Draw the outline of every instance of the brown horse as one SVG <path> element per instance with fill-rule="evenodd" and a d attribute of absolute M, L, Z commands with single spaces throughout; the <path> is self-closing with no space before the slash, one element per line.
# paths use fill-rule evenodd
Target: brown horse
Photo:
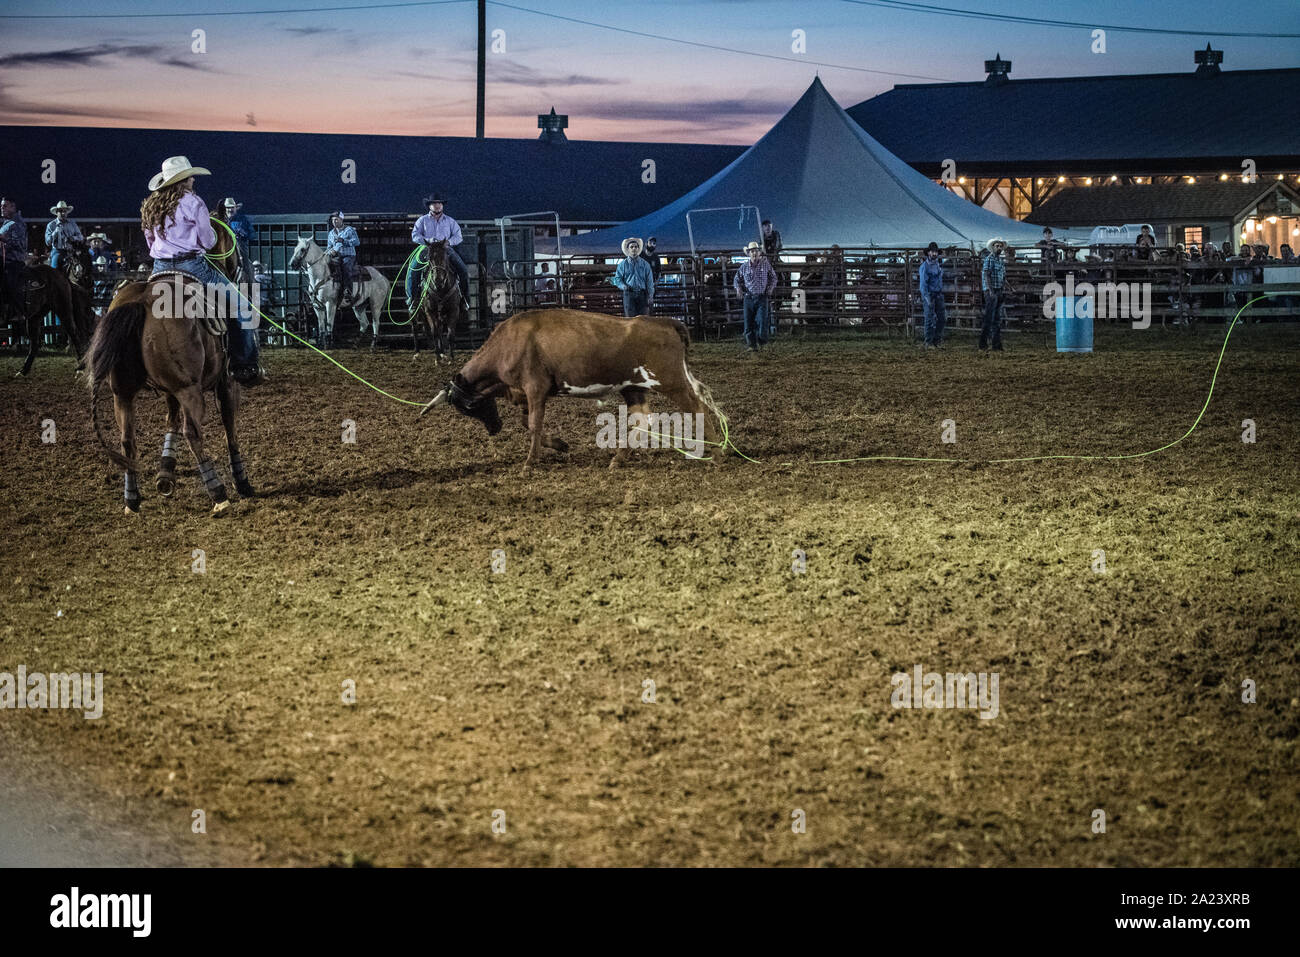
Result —
<path fill-rule="evenodd" d="M 200 475 L 213 503 L 213 516 L 224 514 L 230 506 L 224 485 L 205 449 L 201 428 L 205 392 L 214 391 L 220 407 L 236 489 L 242 497 L 254 496 L 238 446 L 234 424 L 240 390 L 228 373 L 225 318 L 217 320 L 220 331 L 209 331 L 203 317 L 195 317 L 190 296 L 177 297 L 177 274 L 123 284 L 96 330 L 90 351 L 92 418 L 96 433 L 111 459 L 125 470 L 124 486 L 125 514 L 138 515 L 141 502 L 137 479 L 134 403 L 137 393 L 147 385 L 164 394 L 169 412 L 156 488 L 165 498 L 173 493 L 176 480 L 175 440 L 183 412 L 183 433 L 197 461 Z M 101 433 L 96 413 L 100 388 L 106 381 L 113 395 L 114 410 L 121 437 L 121 453 L 110 448 Z M 217 243 L 211 251 L 215 267 L 233 281 L 237 259 L 230 251 L 233 245 L 229 232 L 216 227 Z M 179 276 L 188 292 L 199 281 L 187 276 Z"/>
<path fill-rule="evenodd" d="M 29 266 L 23 278 L 26 301 L 22 314 L 19 321 L 25 325 L 29 345 L 26 360 L 16 377 L 23 377 L 29 374 L 43 339 L 45 315 L 52 312 L 59 317 L 78 358 L 78 370 L 84 367 L 86 352 L 94 326 L 94 314 L 90 293 L 81 287 L 70 282 L 63 271 L 43 264 Z"/>
<path fill-rule="evenodd" d="M 411 324 L 415 354 L 419 353 L 419 325 L 422 320 L 427 325 L 432 336 L 436 357 L 440 361 L 445 357 L 450 361 L 453 357 L 452 334 L 461 309 L 461 292 L 456 276 L 448 262 L 448 248 L 446 240 L 432 240 L 427 242 L 423 253 L 428 258 L 415 306 L 415 313 Z"/>

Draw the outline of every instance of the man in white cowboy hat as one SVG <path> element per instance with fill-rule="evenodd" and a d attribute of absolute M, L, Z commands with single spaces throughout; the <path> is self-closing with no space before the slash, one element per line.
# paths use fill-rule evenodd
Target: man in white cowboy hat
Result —
<path fill-rule="evenodd" d="M 87 238 L 94 280 L 93 293 L 96 298 L 103 298 L 112 287 L 115 276 L 116 261 L 109 244 L 109 237 L 101 231 L 91 232 Z"/>
<path fill-rule="evenodd" d="M 249 246 L 252 236 L 252 228 L 251 223 L 247 216 L 239 212 L 243 204 L 238 202 L 232 197 L 226 197 L 220 208 L 220 218 L 229 225 L 235 237 L 240 259 L 240 266 L 247 272 L 249 268 Z"/>
<path fill-rule="evenodd" d="M 749 259 L 737 269 L 733 283 L 736 294 L 743 298 L 743 335 L 747 353 L 753 354 L 762 346 L 767 344 L 770 326 L 771 296 L 777 287 L 777 277 L 774 268 L 765 256 L 764 248 L 759 242 L 749 242 L 744 251 Z"/>
<path fill-rule="evenodd" d="M 624 317 L 634 317 L 648 314 L 649 307 L 653 297 L 654 283 L 653 271 L 650 265 L 641 255 L 644 245 L 638 237 L 630 237 L 623 240 L 621 247 L 625 257 L 618 265 L 611 281 L 618 288 L 622 291 Z"/>
<path fill-rule="evenodd" d="M 353 282 L 357 275 L 356 255 L 360 243 L 358 235 L 354 227 L 346 224 L 342 210 L 336 210 L 330 216 L 331 228 L 327 236 L 326 251 L 331 260 L 337 262 L 340 275 L 340 303 L 345 306 L 350 306 L 353 301 Z"/>
<path fill-rule="evenodd" d="M 161 172 L 150 179 L 149 188 L 152 194 L 141 206 L 141 223 L 153 262 L 152 274 L 167 271 L 183 272 L 202 281 L 210 289 L 235 285 L 203 257 L 217 242 L 208 207 L 194 191 L 195 176 L 211 174 L 206 168 L 194 167 L 185 156 L 173 156 L 163 162 Z M 258 356 L 256 303 L 248 303 L 236 286 L 236 297 L 242 305 L 227 318 L 229 363 L 232 377 L 244 386 L 256 386 L 266 381 Z"/>
<path fill-rule="evenodd" d="M 61 200 L 50 209 L 51 214 L 56 217 L 47 224 L 45 235 L 45 243 L 50 252 L 49 265 L 54 268 L 59 268 L 61 264 L 66 265 L 67 258 L 75 254 L 80 246 L 85 245 L 85 239 L 78 225 L 69 216 L 74 207 L 69 206 L 65 201 Z"/>
<path fill-rule="evenodd" d="M 447 244 L 447 260 L 456 276 L 461 294 L 461 321 L 469 321 L 468 295 L 469 283 L 467 268 L 456 247 L 462 244 L 463 238 L 460 227 L 455 219 L 444 214 L 445 199 L 441 191 L 425 196 L 424 204 L 428 212 L 418 218 L 412 230 L 411 238 L 418 248 L 433 240 L 445 240 Z M 407 271 L 406 292 L 408 310 L 414 311 L 419 290 L 428 261 L 427 252 L 419 250 Z"/>
<path fill-rule="evenodd" d="M 0 305 L 11 306 L 22 314 L 25 310 L 25 292 L 22 277 L 26 266 L 28 254 L 26 223 L 17 208 L 17 204 L 12 198 L 4 197 L 0 202 L 0 261 L 3 265 L 3 298 Z M 0 319 L 4 314 L 4 309 L 0 307 Z"/>
<path fill-rule="evenodd" d="M 989 253 L 985 259 L 981 272 L 981 284 L 985 302 L 983 321 L 978 346 L 981 351 L 987 350 L 991 344 L 992 351 L 1003 351 L 1001 337 L 1000 310 L 1005 284 L 1006 269 L 1003 260 L 1003 253 L 1006 248 L 1006 241 L 999 236 L 987 240 L 986 247 Z"/>

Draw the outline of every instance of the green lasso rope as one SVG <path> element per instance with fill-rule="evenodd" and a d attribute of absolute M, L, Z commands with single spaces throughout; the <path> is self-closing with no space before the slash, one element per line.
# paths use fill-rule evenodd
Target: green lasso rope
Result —
<path fill-rule="evenodd" d="M 1199 425 L 1212 399 L 1217 378 L 1231 333 L 1239 322 L 1242 312 L 1255 303 L 1280 294 L 1266 293 L 1247 301 L 1237 312 L 1229 323 L 1214 370 L 1207 397 L 1194 422 L 1183 435 L 1158 448 L 1136 453 L 1104 455 L 1088 455 L 1066 454 L 990 459 L 892 456 L 883 455 L 838 459 L 813 460 L 810 464 L 842 464 L 873 461 L 928 462 L 979 464 L 996 464 L 1019 463 L 1053 460 L 1077 460 L 1088 461 L 1137 459 L 1162 452 L 1180 443 L 1190 436 Z M 731 441 L 728 421 L 725 415 L 719 413 L 723 441 L 705 443 L 718 446 L 724 450 L 729 447 L 740 457 L 754 464 L 760 464 L 759 460 L 746 455 Z M 796 463 L 786 462 L 779 465 L 790 466 Z"/>

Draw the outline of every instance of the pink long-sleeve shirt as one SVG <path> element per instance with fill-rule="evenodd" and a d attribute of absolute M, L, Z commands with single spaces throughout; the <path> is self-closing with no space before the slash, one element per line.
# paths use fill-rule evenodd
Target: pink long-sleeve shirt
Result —
<path fill-rule="evenodd" d="M 216 234 L 210 222 L 210 214 L 207 206 L 195 192 L 189 192 L 182 196 L 174 213 L 164 224 L 165 238 L 157 234 L 156 230 L 150 229 L 145 232 L 151 258 L 169 259 L 188 252 L 204 252 L 216 244 Z"/>

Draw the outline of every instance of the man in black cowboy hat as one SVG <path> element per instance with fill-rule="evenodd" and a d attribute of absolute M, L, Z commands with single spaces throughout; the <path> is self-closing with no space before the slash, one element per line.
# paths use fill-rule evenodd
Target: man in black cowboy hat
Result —
<path fill-rule="evenodd" d="M 445 201 L 442 193 L 436 192 L 425 197 L 424 202 L 428 212 L 417 219 L 411 234 L 412 241 L 417 247 L 417 252 L 408 268 L 406 283 L 406 294 L 408 309 L 413 312 L 418 302 L 419 290 L 428 261 L 426 252 L 419 248 L 433 240 L 446 240 L 448 262 L 456 276 L 461 295 L 461 318 L 467 321 L 469 317 L 468 298 L 469 282 L 467 269 L 456 248 L 463 240 L 461 229 L 455 219 L 442 213 Z"/>

